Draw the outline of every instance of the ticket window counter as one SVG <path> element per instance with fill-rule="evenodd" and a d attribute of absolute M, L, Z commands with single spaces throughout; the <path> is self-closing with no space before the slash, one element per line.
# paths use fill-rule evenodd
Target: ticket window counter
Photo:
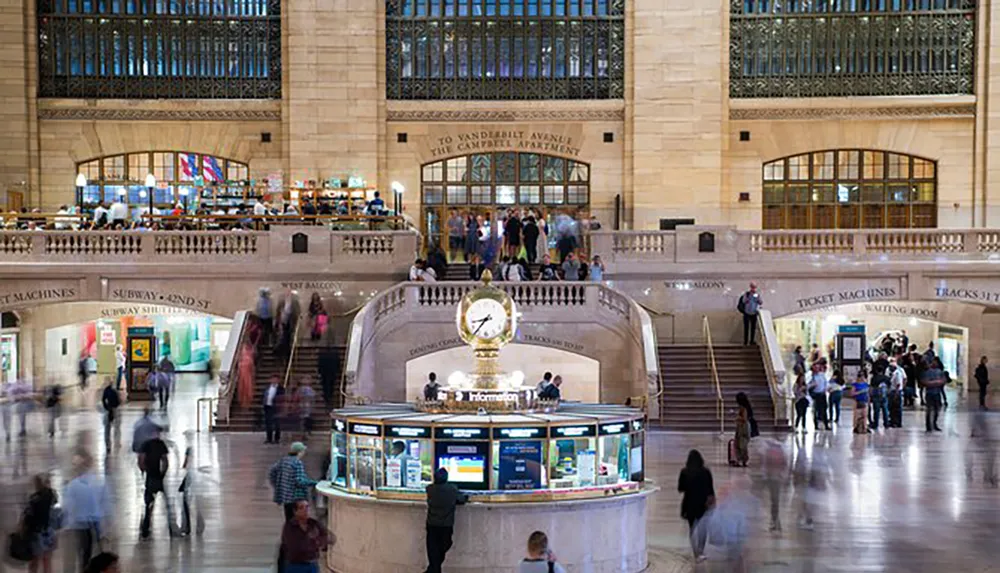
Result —
<path fill-rule="evenodd" d="M 331 464 L 328 473 L 328 479 L 336 486 L 347 488 L 348 460 L 348 437 L 346 433 L 346 422 L 339 420 L 334 420 L 334 432 L 331 433 Z"/>
<path fill-rule="evenodd" d="M 597 449 L 596 426 L 588 425 L 550 427 L 549 454 L 549 462 L 551 469 L 550 487 L 556 489 L 592 486 L 597 482 Z"/>
<path fill-rule="evenodd" d="M 597 485 L 611 485 L 623 482 L 630 481 L 630 472 L 629 457 L 631 449 L 631 435 L 628 421 L 609 424 L 603 424 L 599 427 L 598 452 L 599 460 Z"/>
<path fill-rule="evenodd" d="M 348 473 L 348 488 L 359 491 L 374 491 L 380 487 L 384 481 L 382 445 L 382 426 L 374 424 L 365 424 L 350 422 Z"/>
<path fill-rule="evenodd" d="M 386 425 L 384 442 L 385 462 L 385 473 L 384 488 L 418 491 L 422 491 L 433 482 L 433 446 L 430 427 Z"/>

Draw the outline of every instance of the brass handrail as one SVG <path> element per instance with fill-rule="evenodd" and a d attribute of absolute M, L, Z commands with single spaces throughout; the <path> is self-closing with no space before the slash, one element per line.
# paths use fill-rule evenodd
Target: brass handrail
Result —
<path fill-rule="evenodd" d="M 289 350 L 289 355 L 282 387 L 287 390 L 289 380 L 296 351 L 298 344 L 299 334 L 301 323 L 301 316 L 296 323 L 294 333 L 293 331 L 291 346 Z"/>
<path fill-rule="evenodd" d="M 715 388 L 717 401 L 717 416 L 720 427 L 720 434 L 724 432 L 724 420 L 723 415 L 724 405 L 721 388 L 711 335 L 709 321 L 707 315 L 703 315 L 703 335 L 707 348 L 708 362 L 711 375 Z"/>

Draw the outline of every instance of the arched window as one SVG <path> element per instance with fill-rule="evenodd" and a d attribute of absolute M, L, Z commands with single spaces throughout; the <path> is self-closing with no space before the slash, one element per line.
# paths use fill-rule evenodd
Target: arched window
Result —
<path fill-rule="evenodd" d="M 268 99 L 281 97 L 281 35 L 280 0 L 37 0 L 39 97 L 113 98 L 217 98 Z"/>
<path fill-rule="evenodd" d="M 912 95 L 937 94 L 972 94 L 974 89 L 976 0 L 731 0 L 730 27 L 730 96 L 736 98 Z"/>
<path fill-rule="evenodd" d="M 763 229 L 931 228 L 936 226 L 937 205 L 936 188 L 936 161 L 908 155 L 878 150 L 841 149 L 812 152 L 771 161 L 763 165 Z"/>
<path fill-rule="evenodd" d="M 248 164 L 232 160 L 194 152 L 152 151 L 102 157 L 78 163 L 76 170 L 88 180 L 83 195 L 83 204 L 92 207 L 98 203 L 109 203 L 124 196 L 129 204 L 145 205 L 148 199 L 141 196 L 146 193 L 145 180 L 147 174 L 153 174 L 157 182 L 152 199 L 157 208 L 170 207 L 182 201 L 192 206 L 223 207 L 244 205 L 249 184 Z"/>
<path fill-rule="evenodd" d="M 387 95 L 388 99 L 503 100 L 562 99 L 622 99 L 624 91 L 624 0 L 386 0 L 386 63 Z"/>

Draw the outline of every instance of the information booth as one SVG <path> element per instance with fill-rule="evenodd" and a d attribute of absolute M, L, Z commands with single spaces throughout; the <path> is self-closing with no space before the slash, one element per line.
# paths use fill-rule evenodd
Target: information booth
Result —
<path fill-rule="evenodd" d="M 644 413 L 622 406 L 563 404 L 557 414 L 541 412 L 489 415 L 424 413 L 407 404 L 375 405 L 338 410 L 334 414 L 328 482 L 334 487 L 347 492 L 391 499 L 422 499 L 436 468 L 447 468 L 452 483 L 480 500 L 575 498 L 626 494 L 638 490 L 644 479 Z"/>

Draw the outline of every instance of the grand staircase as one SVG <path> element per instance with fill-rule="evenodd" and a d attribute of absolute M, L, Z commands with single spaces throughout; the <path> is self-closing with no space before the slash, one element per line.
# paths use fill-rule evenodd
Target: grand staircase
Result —
<path fill-rule="evenodd" d="M 263 421 L 261 405 L 263 394 L 274 375 L 284 380 L 285 372 L 280 362 L 269 348 L 263 348 L 258 359 L 253 402 L 246 408 L 241 408 L 235 399 L 232 404 L 228 423 L 224 420 L 216 421 L 214 431 L 237 432 L 263 431 Z M 312 380 L 312 386 L 317 395 L 313 416 L 316 431 L 329 430 L 328 411 L 322 397 L 322 390 L 318 373 L 318 359 L 322 350 L 321 346 L 300 342 L 295 351 L 289 382 L 289 392 L 293 392 L 299 380 L 308 375 Z M 335 344 L 334 348 L 339 356 L 339 370 L 336 374 L 337 386 L 335 390 L 333 407 L 340 407 L 342 399 L 339 386 L 345 362 L 346 346 Z M 286 420 L 281 428 L 287 429 L 289 425 Z"/>
<path fill-rule="evenodd" d="M 688 431 L 718 431 L 717 396 L 708 359 L 707 347 L 703 344 L 674 344 L 660 346 L 658 350 L 663 389 L 660 399 L 661 427 L 671 430 Z M 788 431 L 789 420 L 775 420 L 773 407 L 767 379 L 759 348 L 755 346 L 746 347 L 736 344 L 716 344 L 713 346 L 723 401 L 723 418 L 726 432 L 732 431 L 736 407 L 735 396 L 742 390 L 749 398 L 761 432 Z"/>

